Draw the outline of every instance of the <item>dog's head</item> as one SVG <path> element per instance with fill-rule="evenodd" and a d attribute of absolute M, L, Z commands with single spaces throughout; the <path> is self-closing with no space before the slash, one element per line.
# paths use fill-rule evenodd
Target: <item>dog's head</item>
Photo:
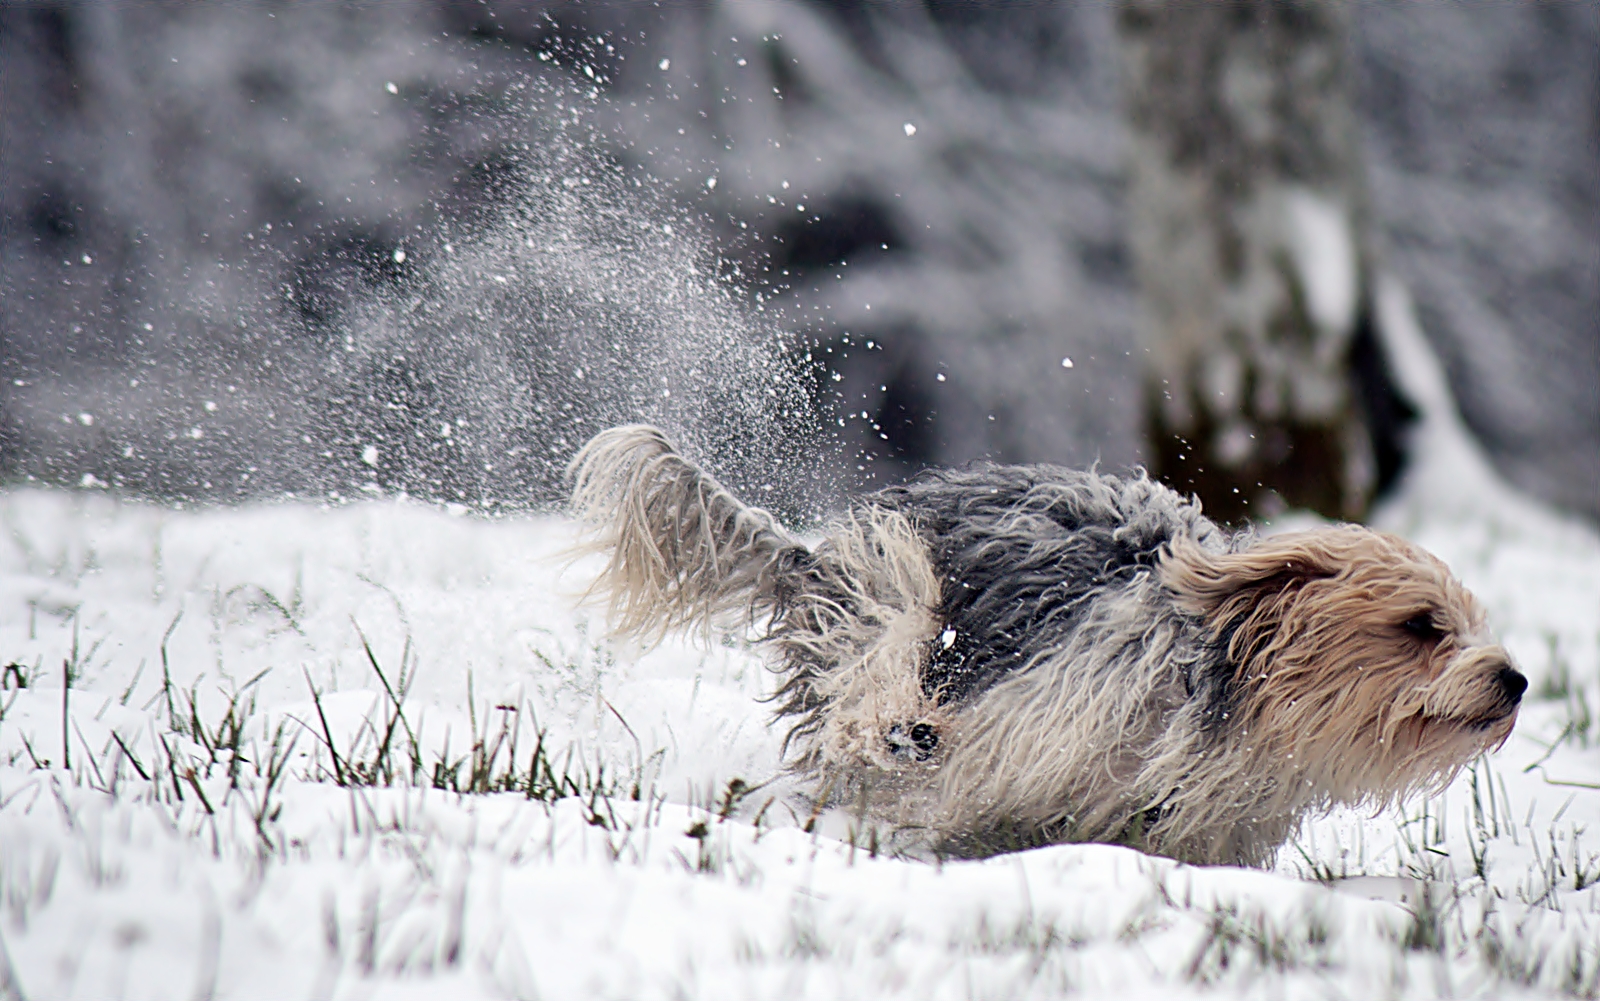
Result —
<path fill-rule="evenodd" d="M 1441 786 L 1481 751 L 1501 745 L 1511 732 L 1527 682 L 1505 649 L 1489 635 L 1481 606 L 1438 559 L 1398 537 L 1348 525 L 1262 539 L 1240 552 L 1214 555 L 1192 545 L 1174 547 L 1162 564 L 1162 582 L 1183 610 L 1201 617 L 1228 676 L 1218 689 L 1226 708 L 1229 737 L 1260 753 L 1283 756 L 1283 769 L 1315 782 L 1319 794 L 1338 801 L 1385 800 L 1411 790 Z"/>

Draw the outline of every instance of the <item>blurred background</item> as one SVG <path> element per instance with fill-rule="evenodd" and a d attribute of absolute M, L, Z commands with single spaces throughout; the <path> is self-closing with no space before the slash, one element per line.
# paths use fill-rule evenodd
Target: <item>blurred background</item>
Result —
<path fill-rule="evenodd" d="M 1358 519 L 1405 468 L 1411 404 L 1397 388 L 1373 296 L 1386 276 L 1404 285 L 1468 426 L 1507 481 L 1561 509 L 1600 520 L 1600 5 L 1329 3 L 742 3 L 679 5 L 469 2 L 142 4 L 7 1 L 0 21 L 0 481 L 116 490 L 176 503 L 403 494 L 492 512 L 556 502 L 563 464 L 585 437 L 611 423 L 645 418 L 667 424 L 739 488 L 795 517 L 819 514 L 847 491 L 978 458 L 1148 467 L 1231 521 L 1292 506 Z"/>

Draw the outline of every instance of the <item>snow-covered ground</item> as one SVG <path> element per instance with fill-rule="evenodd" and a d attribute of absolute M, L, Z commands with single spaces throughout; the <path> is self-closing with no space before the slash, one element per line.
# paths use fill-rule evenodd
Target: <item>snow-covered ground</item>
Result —
<path fill-rule="evenodd" d="M 873 834 L 846 812 L 810 820 L 778 773 L 781 738 L 760 699 L 774 681 L 747 648 L 676 640 L 647 653 L 608 647 L 595 616 L 574 606 L 592 566 L 562 564 L 574 527 L 556 516 L 488 520 L 391 499 L 348 506 L 173 510 L 87 492 L 21 491 L 0 495 L 0 654 L 6 666 L 0 716 L 0 997 L 1016 998 L 1058 996 L 1414 997 L 1600 994 L 1600 537 L 1523 501 L 1496 482 L 1454 423 L 1423 358 L 1409 388 L 1429 412 L 1413 477 L 1377 519 L 1439 553 L 1480 596 L 1532 683 L 1516 733 L 1437 798 L 1379 816 L 1347 811 L 1310 823 L 1270 872 L 1191 868 L 1114 846 L 1072 845 L 943 866 L 877 854 Z"/>

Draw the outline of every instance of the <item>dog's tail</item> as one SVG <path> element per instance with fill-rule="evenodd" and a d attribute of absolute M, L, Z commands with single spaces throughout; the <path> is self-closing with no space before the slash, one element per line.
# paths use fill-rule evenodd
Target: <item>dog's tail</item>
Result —
<path fill-rule="evenodd" d="M 588 596 L 605 595 L 612 632 L 653 642 L 670 630 L 687 626 L 737 629 L 776 623 L 799 584 L 807 549 L 789 537 L 766 511 L 746 505 L 704 471 L 677 452 L 660 429 L 646 425 L 624 425 L 597 434 L 573 459 L 567 471 L 573 485 L 571 507 L 574 515 L 591 526 L 593 534 L 580 551 L 609 553 L 608 564 L 591 587 Z"/>

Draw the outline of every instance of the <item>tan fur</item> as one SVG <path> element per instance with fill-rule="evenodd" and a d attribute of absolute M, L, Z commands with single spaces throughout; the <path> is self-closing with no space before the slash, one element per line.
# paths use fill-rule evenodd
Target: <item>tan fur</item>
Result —
<path fill-rule="evenodd" d="M 810 726 L 801 725 L 807 747 L 797 766 L 812 772 L 840 793 L 853 788 L 863 768 L 895 772 L 898 766 L 889 749 L 890 732 L 920 723 L 942 725 L 945 713 L 920 690 L 918 666 L 938 630 L 939 582 L 920 537 L 902 515 L 882 510 L 851 513 L 832 525 L 818 553 L 826 589 L 786 591 L 772 574 L 786 557 L 805 552 L 763 510 L 747 507 L 697 466 L 682 457 L 658 428 L 629 424 L 597 434 L 571 462 L 572 512 L 595 529 L 572 554 L 607 553 L 607 563 L 584 597 L 606 596 L 610 634 L 651 644 L 677 627 L 753 631 L 790 658 L 829 667 L 806 680 L 804 697 L 830 709 Z M 781 612 L 786 624 L 773 627 Z"/>
<path fill-rule="evenodd" d="M 1156 581 L 1101 604 L 1070 645 L 1049 656 L 1074 669 L 1038 664 L 1003 682 L 965 719 L 945 750 L 938 803 L 957 805 L 954 813 L 932 822 L 959 842 L 962 832 L 1009 823 L 1051 832 L 1060 840 L 1118 841 L 1191 861 L 1263 863 L 1287 839 L 1307 811 L 1346 802 L 1380 806 L 1412 792 L 1443 787 L 1474 755 L 1504 742 L 1517 715 L 1497 702 L 1495 673 L 1510 663 L 1506 650 L 1487 640 L 1482 609 L 1437 560 L 1403 540 L 1354 525 L 1262 540 L 1242 553 L 1214 554 L 1193 545 L 1177 546 L 1161 567 L 1159 588 L 1205 622 L 1213 638 L 1230 622 L 1238 622 L 1228 649 L 1239 665 L 1244 695 L 1226 747 L 1216 747 L 1176 679 L 1173 667 L 1200 656 L 1172 620 L 1163 620 Z M 1423 643 L 1395 626 L 1420 609 L 1432 609 L 1444 628 L 1438 644 Z M 1138 634 L 1146 644 L 1138 660 L 1118 661 L 1118 650 Z"/>
<path fill-rule="evenodd" d="M 614 427 L 596 436 L 575 457 L 567 469 L 573 484 L 571 507 L 574 515 L 598 530 L 573 553 L 608 553 L 607 564 L 584 597 L 606 596 L 612 632 L 652 643 L 674 629 L 692 626 L 738 625 L 775 610 L 779 599 L 766 585 L 773 566 L 787 550 L 802 550 L 764 510 L 746 506 L 702 470 L 682 457 L 659 429 L 643 424 Z"/>
<path fill-rule="evenodd" d="M 1228 537 L 1159 484 L 1063 472 L 1025 495 L 1026 508 L 994 520 L 1023 549 L 1059 530 L 1050 519 L 1068 503 L 1120 525 L 1167 533 L 1153 561 L 1092 592 L 1072 627 L 1026 648 L 1029 657 L 968 697 L 947 700 L 925 673 L 941 642 L 944 589 L 962 581 L 940 579 L 926 529 L 889 504 L 863 504 L 832 525 L 814 552 L 796 543 L 762 510 L 746 507 L 649 427 L 630 426 L 602 433 L 574 459 L 574 510 L 597 530 L 586 548 L 610 554 L 593 591 L 607 595 L 614 629 L 648 639 L 682 625 L 735 630 L 769 645 L 782 678 L 780 713 L 792 719 L 793 767 L 811 775 L 822 800 L 868 804 L 874 815 L 935 852 L 975 855 L 1057 841 L 1115 841 L 1192 862 L 1261 864 L 1269 860 L 1308 813 L 1341 803 L 1377 806 L 1447 783 L 1472 756 L 1503 743 L 1515 722 L 1519 693 L 1504 690 L 1511 657 L 1489 637 L 1482 608 L 1437 559 L 1398 537 L 1349 525 L 1269 538 Z M 917 729 L 937 740 L 914 745 Z"/>
<path fill-rule="evenodd" d="M 1219 828 L 1227 818 L 1209 818 L 1220 807 L 1243 807 L 1289 832 L 1305 810 L 1344 802 L 1381 806 L 1410 793 L 1444 787 L 1474 755 L 1504 743 L 1515 721 L 1516 707 L 1502 704 L 1495 674 L 1512 663 L 1508 653 L 1488 637 L 1483 609 L 1437 559 L 1399 537 L 1348 525 L 1263 540 L 1244 552 L 1218 556 L 1179 546 L 1163 567 L 1163 580 L 1182 606 L 1202 614 L 1215 634 L 1228 622 L 1238 623 L 1229 645 L 1242 688 L 1240 745 L 1230 749 L 1229 768 L 1207 768 L 1203 775 L 1178 781 L 1180 799 L 1193 804 L 1186 829 L 1169 832 L 1181 839 Z M 1430 612 L 1442 635 L 1437 642 L 1423 642 L 1397 625 L 1422 610 Z M 1182 765 L 1172 761 L 1163 770 L 1176 775 Z"/>
<path fill-rule="evenodd" d="M 928 560 L 925 546 L 905 518 L 897 513 L 878 510 L 852 514 L 835 524 L 820 552 L 845 594 L 801 594 L 791 613 L 805 628 L 786 628 L 773 638 L 787 657 L 831 666 L 811 684 L 814 694 L 831 705 L 809 746 L 807 767 L 842 779 L 864 766 L 893 771 L 900 767 L 889 751 L 890 731 L 920 722 L 938 723 L 944 714 L 921 689 L 919 667 L 938 631 L 939 581 Z"/>

